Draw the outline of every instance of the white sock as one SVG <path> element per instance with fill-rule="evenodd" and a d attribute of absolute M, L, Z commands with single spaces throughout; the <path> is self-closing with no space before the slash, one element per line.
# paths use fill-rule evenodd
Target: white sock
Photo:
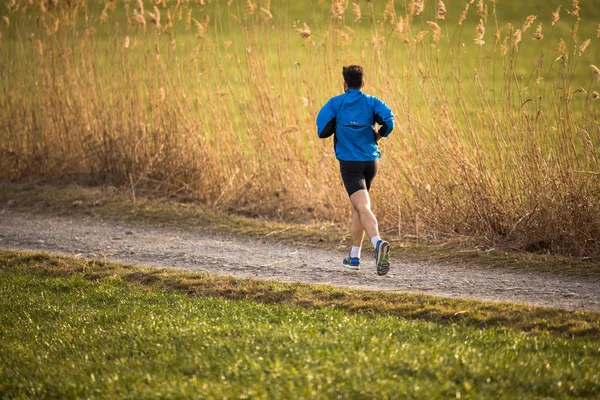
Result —
<path fill-rule="evenodd" d="M 350 257 L 355 258 L 360 258 L 361 248 L 362 247 L 352 246 L 350 253 Z"/>
<path fill-rule="evenodd" d="M 380 236 L 378 235 L 377 235 L 371 238 L 372 245 L 373 243 L 374 248 L 376 248 L 376 246 L 379 240 L 381 240 Z"/>

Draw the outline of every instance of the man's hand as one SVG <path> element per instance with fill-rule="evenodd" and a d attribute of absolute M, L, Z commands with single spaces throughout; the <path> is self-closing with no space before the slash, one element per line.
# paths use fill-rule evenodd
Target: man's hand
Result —
<path fill-rule="evenodd" d="M 382 137 L 381 134 L 380 136 L 377 130 L 373 129 L 373 133 L 376 144 Z"/>

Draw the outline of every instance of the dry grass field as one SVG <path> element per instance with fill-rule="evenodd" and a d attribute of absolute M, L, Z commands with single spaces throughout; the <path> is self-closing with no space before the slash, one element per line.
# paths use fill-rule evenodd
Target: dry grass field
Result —
<path fill-rule="evenodd" d="M 365 91 L 386 101 L 395 112 L 398 127 L 382 145 L 382 168 L 372 195 L 381 226 L 390 238 L 444 239 L 449 236 L 477 237 L 495 246 L 591 257 L 600 256 L 600 187 L 598 101 L 600 86 L 600 14 L 592 1 L 533 1 L 518 5 L 503 0 L 387 1 L 312 0 L 307 2 L 240 0 L 156 1 L 12 0 L 0 5 L 0 179 L 68 180 L 81 183 L 118 185 L 125 188 L 193 198 L 211 208 L 296 222 L 316 219 L 340 222 L 348 220 L 349 210 L 330 142 L 317 139 L 314 117 L 328 99 L 342 90 L 341 66 L 358 62 L 367 70 Z"/>

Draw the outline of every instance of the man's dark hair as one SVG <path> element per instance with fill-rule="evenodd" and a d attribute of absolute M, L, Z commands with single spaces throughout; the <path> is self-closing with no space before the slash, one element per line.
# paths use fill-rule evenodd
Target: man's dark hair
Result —
<path fill-rule="evenodd" d="M 349 88 L 361 89 L 363 81 L 363 67 L 356 65 L 351 65 L 349 66 L 343 66 L 343 76 L 346 83 Z"/>

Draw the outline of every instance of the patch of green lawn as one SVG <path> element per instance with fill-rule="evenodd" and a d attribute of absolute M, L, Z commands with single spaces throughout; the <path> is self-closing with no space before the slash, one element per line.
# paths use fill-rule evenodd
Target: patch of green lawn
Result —
<path fill-rule="evenodd" d="M 574 321 L 598 327 L 598 314 L 551 310 L 460 301 L 445 306 L 459 316 L 466 314 L 465 307 L 495 309 L 497 314 L 505 314 L 506 321 L 483 321 L 479 327 L 471 319 L 435 320 L 408 314 L 406 318 L 389 312 L 393 305 L 414 303 L 434 307 L 440 299 L 388 294 L 381 298 L 366 292 L 337 290 L 332 288 L 221 278 L 205 274 L 143 270 L 130 267 L 41 255 L 1 252 L 0 265 L 0 397 L 13 398 L 336 398 L 555 398 L 581 397 L 596 398 L 600 393 L 600 334 L 564 337 L 548 328 L 569 313 Z M 511 323 L 511 314 L 523 313 L 528 308 L 532 319 L 542 316 L 548 325 L 534 334 L 526 333 L 519 324 Z M 370 309 L 357 310 L 348 305 L 360 298 Z"/>

